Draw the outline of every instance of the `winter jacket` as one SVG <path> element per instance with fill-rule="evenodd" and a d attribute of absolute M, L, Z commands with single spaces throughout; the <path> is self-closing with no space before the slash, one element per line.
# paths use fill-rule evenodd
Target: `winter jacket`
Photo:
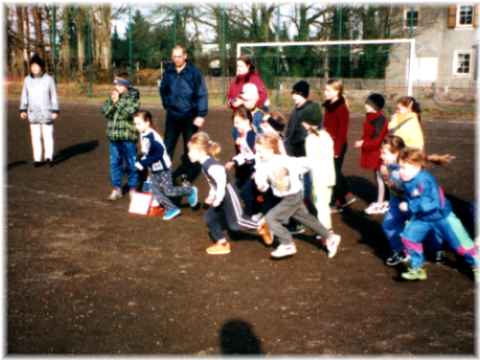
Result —
<path fill-rule="evenodd" d="M 120 95 L 117 103 L 113 103 L 111 96 L 106 100 L 101 110 L 104 115 L 107 119 L 107 135 L 110 141 L 137 141 L 138 137 L 138 133 L 133 122 L 133 115 L 139 110 L 139 93 L 137 89 L 129 88 L 128 92 L 126 92 Z"/>
<path fill-rule="evenodd" d="M 424 146 L 424 138 L 422 129 L 416 113 L 411 112 L 409 113 L 397 113 L 393 115 L 391 120 L 388 125 L 388 130 L 390 134 L 398 136 L 402 138 L 405 143 L 406 147 L 411 147 L 423 150 Z"/>
<path fill-rule="evenodd" d="M 305 122 L 321 127 L 322 123 L 322 113 L 320 107 L 317 103 L 307 100 L 300 108 L 295 107 L 290 116 L 284 140 L 286 150 L 288 155 L 296 157 L 301 157 L 306 155 L 305 148 L 305 140 L 307 136 L 307 132 L 302 123 Z"/>
<path fill-rule="evenodd" d="M 153 172 L 160 171 L 165 171 L 171 169 L 171 160 L 166 150 L 166 148 L 162 138 L 155 130 L 150 129 L 145 132 L 141 134 L 141 150 L 143 155 L 139 162 L 142 168 L 150 168 Z"/>
<path fill-rule="evenodd" d="M 382 162 L 380 157 L 381 145 L 388 131 L 388 123 L 382 112 L 376 113 L 368 113 L 363 124 L 363 134 L 362 138 L 363 142 L 361 149 L 360 167 L 367 169 L 378 170 Z"/>
<path fill-rule="evenodd" d="M 27 112 L 28 116 L 29 122 L 33 124 L 44 124 L 53 122 L 52 113 L 59 113 L 59 107 L 56 89 L 54 79 L 48 74 L 44 73 L 43 75 L 36 77 L 29 75 L 25 77 L 21 96 L 19 112 Z"/>
<path fill-rule="evenodd" d="M 208 94 L 204 79 L 200 71 L 192 64 L 187 62 L 185 67 L 178 73 L 174 64 L 170 64 L 166 69 L 163 75 L 160 85 L 159 90 L 163 106 L 167 112 L 169 117 L 173 117 L 181 119 L 192 119 L 198 116 L 205 117 L 208 112 Z"/>
<path fill-rule="evenodd" d="M 347 106 L 343 97 L 341 97 L 333 103 L 329 101 L 324 102 L 323 105 L 325 109 L 324 121 L 323 122 L 323 127 L 328 131 L 334 142 L 334 153 L 336 157 L 340 156 L 344 146 L 347 142 L 347 138 L 349 122 L 349 111 Z"/>
<path fill-rule="evenodd" d="M 310 162 L 312 168 L 311 173 L 313 186 L 314 190 L 323 187 L 331 187 L 335 185 L 336 181 L 334 162 L 334 146 L 333 141 L 327 131 L 323 130 L 319 130 L 319 135 L 309 134 L 305 140 L 306 155 Z"/>
<path fill-rule="evenodd" d="M 403 182 L 403 188 L 409 211 L 412 215 L 413 219 L 418 219 L 424 221 L 436 221 L 446 217 L 451 213 L 451 206 L 444 194 L 443 190 L 438 184 L 434 177 L 430 173 L 425 170 L 421 170 L 414 178 L 407 182 Z"/>
<path fill-rule="evenodd" d="M 227 95 L 227 101 L 231 108 L 235 111 L 235 107 L 231 104 L 235 99 L 235 98 L 239 97 L 243 89 L 243 85 L 247 83 L 251 83 L 256 86 L 259 94 L 259 98 L 256 104 L 257 108 L 263 108 L 268 96 L 266 88 L 261 78 L 258 73 L 254 72 L 243 75 L 238 75 L 231 81 Z"/>

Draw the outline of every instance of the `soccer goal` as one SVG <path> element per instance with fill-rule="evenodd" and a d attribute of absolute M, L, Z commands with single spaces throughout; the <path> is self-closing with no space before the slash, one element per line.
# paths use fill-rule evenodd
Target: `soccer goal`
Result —
<path fill-rule="evenodd" d="M 249 55 L 256 59 L 263 77 L 275 73 L 277 77 L 300 77 L 327 78 L 332 77 L 355 80 L 368 80 L 371 84 L 376 79 L 400 87 L 409 95 L 413 95 L 413 86 L 415 79 L 416 64 L 415 39 L 403 39 L 353 40 L 325 41 L 259 42 L 237 43 L 237 57 L 244 55 Z"/>

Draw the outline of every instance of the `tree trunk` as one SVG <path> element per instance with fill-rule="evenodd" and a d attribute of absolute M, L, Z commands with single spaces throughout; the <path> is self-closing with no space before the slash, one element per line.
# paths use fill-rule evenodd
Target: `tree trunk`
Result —
<path fill-rule="evenodd" d="M 71 62 L 70 39 L 70 19 L 71 7 L 67 5 L 63 7 L 63 24 L 62 35 L 61 54 L 63 69 L 63 74 L 65 78 L 70 77 L 71 73 Z"/>
<path fill-rule="evenodd" d="M 35 51 L 38 54 L 43 58 L 41 59 L 46 59 L 45 52 L 44 40 L 44 36 L 42 28 L 42 9 L 38 6 L 34 6 L 32 9 L 32 14 L 34 22 L 35 36 L 35 41 L 34 45 Z"/>
<path fill-rule="evenodd" d="M 111 19 L 112 15 L 111 10 L 111 5 L 103 5 L 100 9 L 101 18 L 100 27 L 98 34 L 100 45 L 100 68 L 108 73 L 112 72 L 111 71 L 112 57 L 111 34 Z"/>
<path fill-rule="evenodd" d="M 25 60 L 25 44 L 24 21 L 24 13 L 23 6 L 19 5 L 16 5 L 17 25 L 17 36 L 15 50 L 15 64 L 16 74 L 20 77 L 25 76 L 28 72 L 27 68 L 27 64 Z"/>
<path fill-rule="evenodd" d="M 77 52 L 78 64 L 78 71 L 83 74 L 85 62 L 85 9 L 80 6 L 77 10 L 77 14 L 75 19 L 77 31 L 76 30 L 77 36 L 77 48 L 78 54 Z"/>
<path fill-rule="evenodd" d="M 31 47 L 30 28 L 30 21 L 29 10 L 28 6 L 26 6 L 22 9 L 24 9 L 24 22 L 25 28 L 24 33 L 25 31 L 26 48 L 25 55 L 27 59 L 30 58 L 31 51 Z"/>

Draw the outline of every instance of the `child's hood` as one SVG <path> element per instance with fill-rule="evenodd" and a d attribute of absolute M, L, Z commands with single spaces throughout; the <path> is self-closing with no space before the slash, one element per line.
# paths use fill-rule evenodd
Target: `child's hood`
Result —
<path fill-rule="evenodd" d="M 139 90 L 133 87 L 129 87 L 128 90 L 127 94 L 131 97 L 135 99 L 134 100 L 138 101 L 140 98 L 140 94 Z"/>

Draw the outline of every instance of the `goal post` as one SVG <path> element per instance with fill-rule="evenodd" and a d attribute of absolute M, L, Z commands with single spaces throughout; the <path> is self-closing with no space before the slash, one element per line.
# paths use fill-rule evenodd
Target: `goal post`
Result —
<path fill-rule="evenodd" d="M 415 70 L 415 53 L 415 39 L 411 38 L 407 39 L 403 38 L 404 39 L 387 39 L 365 40 L 349 40 L 327 41 L 301 41 L 279 42 L 260 42 L 238 43 L 237 46 L 237 58 L 241 56 L 243 48 L 280 48 L 298 46 L 330 46 L 353 45 L 386 45 L 405 44 L 409 45 L 407 69 L 406 74 L 406 82 L 407 92 L 409 96 L 413 96 L 413 86 Z"/>

